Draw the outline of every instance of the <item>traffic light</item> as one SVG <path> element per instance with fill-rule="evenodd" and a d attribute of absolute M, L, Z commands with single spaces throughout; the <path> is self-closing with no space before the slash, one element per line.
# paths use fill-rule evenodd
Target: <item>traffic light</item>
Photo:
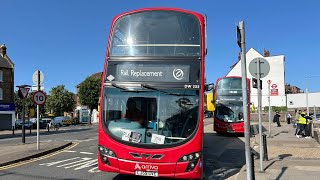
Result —
<path fill-rule="evenodd" d="M 256 78 L 252 78 L 252 84 L 253 88 L 257 88 L 256 89 L 258 88 L 258 83 Z M 260 78 L 260 89 L 262 89 L 262 81 Z"/>

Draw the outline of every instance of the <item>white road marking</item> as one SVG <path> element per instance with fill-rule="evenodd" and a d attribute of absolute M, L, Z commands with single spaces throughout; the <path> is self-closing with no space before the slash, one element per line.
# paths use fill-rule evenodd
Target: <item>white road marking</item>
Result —
<path fill-rule="evenodd" d="M 90 155 L 95 153 L 87 152 L 79 152 L 82 154 L 87 154 Z"/>
<path fill-rule="evenodd" d="M 89 167 L 93 166 L 97 166 L 98 162 L 97 163 L 97 159 L 93 159 L 93 160 L 78 164 L 78 165 L 82 165 L 81 166 L 74 169 L 75 170 L 77 170 Z"/>
<path fill-rule="evenodd" d="M 92 173 L 97 173 L 102 171 L 98 170 L 98 167 L 95 167 L 91 169 L 87 172 Z"/>
<path fill-rule="evenodd" d="M 76 159 L 80 158 L 81 157 L 77 157 L 69 159 L 68 159 L 60 161 L 59 161 L 48 163 L 39 164 L 39 165 L 50 166 L 64 162 Z"/>
<path fill-rule="evenodd" d="M 60 161 L 53 162 L 40 164 L 39 165 L 51 166 L 59 164 L 61 164 L 55 167 L 62 167 L 66 169 L 75 168 L 72 170 L 80 170 L 86 168 L 90 168 L 90 167 L 92 168 L 87 171 L 90 173 L 96 173 L 100 172 L 102 171 L 98 170 L 97 164 L 98 165 L 97 159 L 88 158 L 86 157 L 84 158 L 77 157 L 73 158 Z M 76 161 L 71 161 L 71 160 L 75 160 Z M 67 162 L 65 165 L 64 162 Z"/>
<path fill-rule="evenodd" d="M 76 151 L 66 150 L 63 152 L 70 152 L 73 153 L 78 151 Z"/>
<path fill-rule="evenodd" d="M 78 163 L 92 159 L 93 158 L 81 158 L 81 160 L 69 163 L 57 166 L 58 167 L 62 167 L 67 166 L 73 164 Z"/>

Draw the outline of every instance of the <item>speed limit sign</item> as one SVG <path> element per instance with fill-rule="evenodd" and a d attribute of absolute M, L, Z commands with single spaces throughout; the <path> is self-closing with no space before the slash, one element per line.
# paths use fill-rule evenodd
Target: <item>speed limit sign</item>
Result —
<path fill-rule="evenodd" d="M 46 100 L 46 96 L 43 91 L 38 91 L 34 93 L 33 96 L 33 102 L 38 105 L 44 105 Z"/>

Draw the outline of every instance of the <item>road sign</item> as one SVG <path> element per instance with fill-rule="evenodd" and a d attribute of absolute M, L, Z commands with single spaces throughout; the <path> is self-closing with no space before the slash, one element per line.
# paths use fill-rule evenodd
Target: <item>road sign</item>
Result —
<path fill-rule="evenodd" d="M 30 89 L 30 88 L 23 87 L 19 87 L 18 94 L 21 99 L 22 99 L 26 98 Z"/>
<path fill-rule="evenodd" d="M 236 29 L 237 33 L 237 43 L 240 48 L 241 48 L 241 32 L 239 27 L 238 25 Z"/>
<path fill-rule="evenodd" d="M 271 89 L 270 95 L 273 96 L 278 96 L 279 92 L 278 94 L 278 89 Z"/>
<path fill-rule="evenodd" d="M 268 80 L 267 83 L 270 84 L 271 84 L 271 80 Z"/>
<path fill-rule="evenodd" d="M 274 90 L 275 88 L 276 90 L 277 86 L 276 84 L 272 84 L 271 86 Z"/>
<path fill-rule="evenodd" d="M 257 64 L 259 60 L 260 62 L 260 78 L 263 78 L 267 76 L 270 70 L 270 66 L 268 62 L 268 61 L 263 58 L 256 58 L 252 60 L 249 65 L 249 71 L 252 76 L 256 78 L 258 78 L 257 69 Z"/>
<path fill-rule="evenodd" d="M 38 82 L 38 70 L 36 71 L 35 71 L 32 77 L 32 80 L 34 84 L 38 85 L 38 83 L 40 84 L 43 82 L 44 78 L 44 77 L 43 73 L 39 70 L 40 75 L 40 81 Z"/>
<path fill-rule="evenodd" d="M 38 91 L 34 93 L 33 98 L 32 98 L 34 103 L 38 105 L 44 105 L 46 100 L 46 96 L 43 91 Z"/>

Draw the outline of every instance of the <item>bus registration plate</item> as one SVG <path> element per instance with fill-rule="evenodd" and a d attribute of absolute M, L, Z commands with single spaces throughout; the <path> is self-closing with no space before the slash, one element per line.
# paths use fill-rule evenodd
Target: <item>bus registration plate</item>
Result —
<path fill-rule="evenodd" d="M 143 176 L 147 176 L 158 177 L 158 172 L 154 171 L 135 171 L 135 175 Z"/>

